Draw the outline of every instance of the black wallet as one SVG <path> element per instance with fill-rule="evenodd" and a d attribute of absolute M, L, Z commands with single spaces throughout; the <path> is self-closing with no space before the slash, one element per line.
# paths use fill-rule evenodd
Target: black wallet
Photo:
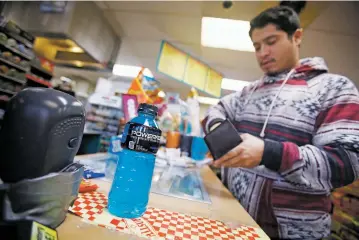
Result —
<path fill-rule="evenodd" d="M 242 142 L 242 140 L 237 130 L 233 125 L 227 118 L 225 121 L 224 121 L 217 127 L 212 131 L 207 134 L 204 138 L 205 141 L 215 161 L 221 157 L 227 153 Z"/>

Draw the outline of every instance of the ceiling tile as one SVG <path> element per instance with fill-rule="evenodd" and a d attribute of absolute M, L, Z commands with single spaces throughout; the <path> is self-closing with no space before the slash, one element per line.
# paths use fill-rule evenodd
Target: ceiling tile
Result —
<path fill-rule="evenodd" d="M 154 72 L 155 77 L 167 84 L 168 88 L 177 90 L 184 85 L 167 78 L 161 74 L 155 73 L 156 63 L 161 40 L 167 40 L 183 50 L 200 59 L 215 69 L 223 73 L 225 77 L 242 80 L 252 81 L 261 77 L 263 73 L 258 66 L 254 53 L 202 47 L 200 43 L 201 25 L 201 17 L 206 16 L 249 20 L 266 7 L 277 5 L 280 1 L 264 2 L 245 1 L 241 2 L 234 2 L 233 7 L 228 10 L 223 9 L 221 0 L 216 2 L 106 2 L 110 9 L 104 11 L 105 16 L 114 15 L 110 20 L 114 29 L 123 29 L 121 36 L 123 40 L 118 60 L 122 63 L 146 66 Z M 302 21 L 312 23 L 304 32 L 304 39 L 301 50 L 302 56 L 323 56 L 333 72 L 341 73 L 351 78 L 359 79 L 359 69 L 357 65 L 357 56 L 359 56 L 358 38 L 348 35 L 359 35 L 359 30 L 356 26 L 359 19 L 356 13 L 359 4 L 354 2 L 337 2 L 333 3 L 309 2 L 302 15 Z M 321 16 L 317 17 L 320 12 Z"/>
<path fill-rule="evenodd" d="M 145 12 L 160 13 L 173 14 L 192 15 L 200 16 L 201 14 L 202 2 L 198 1 L 186 1 L 188 2 L 182 1 L 109 1 L 105 3 L 109 6 L 109 10 L 114 11 L 138 12 Z"/>
<path fill-rule="evenodd" d="M 247 66 L 253 66 L 253 64 L 256 64 L 256 61 L 254 53 L 248 52 L 237 51 L 224 49 L 212 48 L 206 47 L 202 47 L 202 54 L 203 58 L 207 60 L 208 62 L 215 63 L 229 67 L 237 67 L 239 63 L 240 64 Z"/>
<path fill-rule="evenodd" d="M 329 6 L 309 27 L 311 29 L 326 31 L 339 34 L 355 35 L 359 36 L 359 30 L 358 26 L 359 18 L 358 11 L 359 13 L 359 2 L 351 2 L 341 1 L 339 2 L 331 2 Z"/>
<path fill-rule="evenodd" d="M 158 30 L 157 31 L 157 26 L 151 24 L 151 20 L 152 16 L 151 14 L 133 13 L 128 13 L 116 12 L 115 15 L 116 24 L 120 25 L 124 32 L 124 35 L 130 37 L 141 37 L 145 36 L 148 39 L 161 39 L 162 37 L 161 38 L 162 33 Z"/>
<path fill-rule="evenodd" d="M 108 4 L 107 6 L 106 2 L 102 1 L 94 1 L 97 6 L 104 10 L 107 9 L 108 9 Z"/>
<path fill-rule="evenodd" d="M 131 13 L 122 13 L 116 13 L 116 19 L 118 23 L 120 23 L 123 29 L 126 36 L 135 38 L 135 37 L 148 39 L 155 40 L 160 40 L 164 39 L 173 40 L 189 43 L 200 43 L 201 25 L 201 17 L 182 17 L 174 15 L 174 16 L 167 14 Z"/>
<path fill-rule="evenodd" d="M 254 16 L 258 14 L 258 10 L 260 6 L 260 2 L 258 1 L 234 1 L 232 7 L 229 9 L 224 9 L 223 6 L 223 2 L 221 1 L 207 1 L 203 6 L 203 16 L 211 17 L 224 18 L 234 19 L 247 21 L 251 20 Z"/>

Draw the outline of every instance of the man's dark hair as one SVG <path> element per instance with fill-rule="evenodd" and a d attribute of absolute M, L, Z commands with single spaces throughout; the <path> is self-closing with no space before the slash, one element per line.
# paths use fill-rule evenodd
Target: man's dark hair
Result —
<path fill-rule="evenodd" d="M 298 15 L 305 6 L 305 2 L 301 2 L 300 5 L 296 4 L 292 2 L 283 1 L 279 6 L 273 7 L 266 10 L 262 12 L 257 16 L 251 20 L 250 25 L 250 29 L 249 34 L 251 38 L 254 29 L 258 28 L 262 28 L 269 24 L 275 25 L 278 29 L 283 31 L 287 33 L 290 38 L 299 27 L 300 29 L 300 20 Z"/>

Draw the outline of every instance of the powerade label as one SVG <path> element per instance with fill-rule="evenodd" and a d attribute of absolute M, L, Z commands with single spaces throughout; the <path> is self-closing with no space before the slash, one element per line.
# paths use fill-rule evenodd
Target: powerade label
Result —
<path fill-rule="evenodd" d="M 140 152 L 144 152 L 156 154 L 158 150 L 160 142 L 161 134 L 161 130 L 151 127 L 145 126 L 141 124 L 131 122 L 126 124 L 122 138 L 121 142 L 123 148 Z"/>

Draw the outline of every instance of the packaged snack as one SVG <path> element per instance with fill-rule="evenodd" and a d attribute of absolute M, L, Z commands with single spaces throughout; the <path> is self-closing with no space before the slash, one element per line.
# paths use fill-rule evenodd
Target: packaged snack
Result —
<path fill-rule="evenodd" d="M 0 33 L 0 43 L 5 44 L 6 44 L 8 37 L 7 38 L 6 34 L 2 33 Z"/>
<path fill-rule="evenodd" d="M 2 57 L 5 59 L 10 60 L 12 56 L 12 53 L 8 51 L 4 51 L 6 52 L 2 52 Z"/>
<path fill-rule="evenodd" d="M 5 74 L 7 74 L 9 70 L 9 68 L 8 67 L 4 65 L 0 65 L 0 73 Z"/>
<path fill-rule="evenodd" d="M 11 47 L 16 49 L 17 47 L 17 43 L 15 39 L 10 38 L 9 40 L 8 38 L 6 45 L 7 43 L 7 46 Z"/>

